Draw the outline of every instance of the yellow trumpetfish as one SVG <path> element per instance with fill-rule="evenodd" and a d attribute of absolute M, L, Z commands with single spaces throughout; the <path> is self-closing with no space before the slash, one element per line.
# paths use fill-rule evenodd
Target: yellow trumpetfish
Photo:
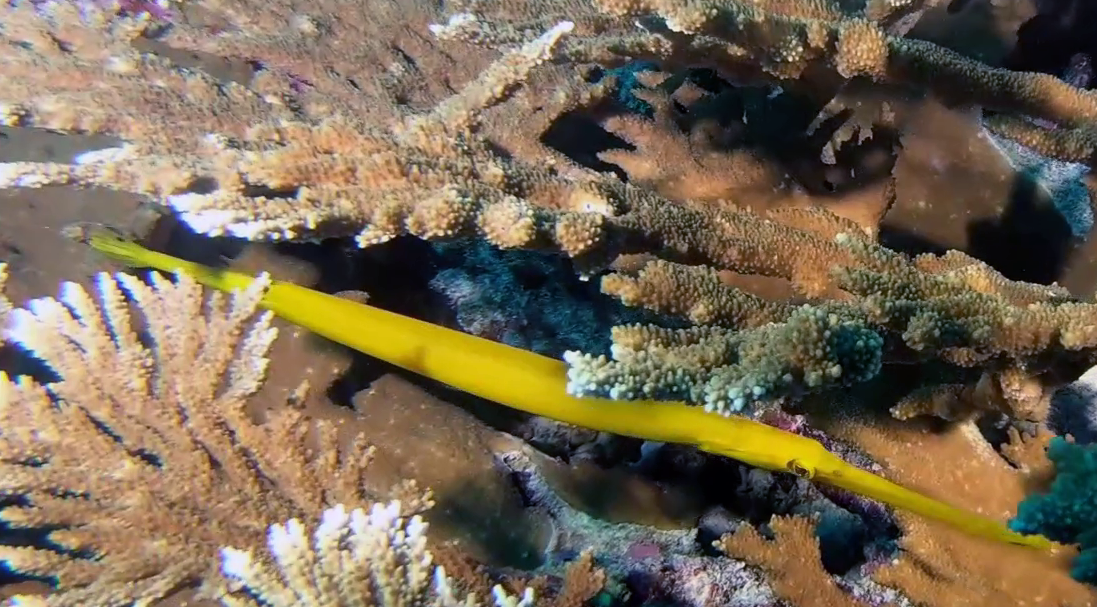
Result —
<path fill-rule="evenodd" d="M 693 445 L 706 452 L 728 457 L 771 471 L 788 472 L 831 485 L 952 525 L 983 538 L 1043 549 L 1058 545 L 1042 536 L 1018 534 L 999 521 L 938 501 L 844 462 L 817 441 L 741 417 L 724 417 L 680 402 L 632 401 L 572 397 L 566 393 L 566 368 L 564 362 L 290 283 L 275 280 L 262 301 L 263 307 L 319 335 L 395 365 L 506 406 L 574 425 L 649 440 Z M 186 274 L 206 286 L 225 291 L 245 288 L 254 278 L 250 275 L 207 267 L 153 251 L 102 230 L 91 234 L 87 240 L 95 250 L 130 265 Z"/>

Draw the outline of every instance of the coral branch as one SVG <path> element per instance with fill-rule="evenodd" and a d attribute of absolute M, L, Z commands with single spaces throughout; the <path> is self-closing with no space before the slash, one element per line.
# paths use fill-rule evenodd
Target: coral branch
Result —
<path fill-rule="evenodd" d="M 49 606 L 118 606 L 162 597 L 179 587 L 200 582 L 210 592 L 224 582 L 215 574 L 213 557 L 221 544 L 259 545 L 265 526 L 292 517 L 314 518 L 330 503 L 363 503 L 361 476 L 371 452 L 361 441 L 340 449 L 332 423 L 312 421 L 291 405 L 274 409 L 266 425 L 254 425 L 243 408 L 261 386 L 268 363 L 266 355 L 276 334 L 269 314 L 254 316 L 266 282 L 227 298 L 215 293 L 205 296 L 198 285 L 182 275 L 174 283 L 153 275 L 150 286 L 131 276 L 100 274 L 97 279 L 97 299 L 76 284 L 66 283 L 59 298 L 42 298 L 11 312 L 10 341 L 47 363 L 62 379 L 42 387 L 27 378 L 0 377 L 0 493 L 21 499 L 0 509 L 0 520 L 19 528 L 49 528 L 50 547 L 1 547 L 0 558 L 14 571 L 55 578 L 61 591 L 47 598 Z M 322 458 L 311 456 L 317 446 L 327 452 Z M 140 312 L 140 319 L 131 316 L 131 301 Z M 317 439 L 307 438 L 314 427 Z"/>

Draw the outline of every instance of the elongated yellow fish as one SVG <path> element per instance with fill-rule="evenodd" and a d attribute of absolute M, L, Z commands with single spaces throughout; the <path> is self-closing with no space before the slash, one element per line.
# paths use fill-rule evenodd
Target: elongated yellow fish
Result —
<path fill-rule="evenodd" d="M 744 418 L 720 416 L 679 402 L 631 401 L 570 397 L 566 392 L 566 368 L 564 362 L 286 282 L 274 281 L 261 305 L 287 320 L 334 341 L 403 368 L 505 406 L 587 428 L 655 441 L 689 444 L 707 452 L 732 458 L 771 471 L 790 472 L 847 490 L 940 521 L 985 538 L 1037 548 L 1050 548 L 1057 545 L 1041 535 L 1018 535 L 999 521 L 946 504 L 844 462 L 817 441 Z M 206 286 L 225 291 L 243 289 L 255 279 L 249 275 L 210 268 L 146 249 L 103 230 L 87 237 L 92 248 L 130 265 L 186 274 Z"/>

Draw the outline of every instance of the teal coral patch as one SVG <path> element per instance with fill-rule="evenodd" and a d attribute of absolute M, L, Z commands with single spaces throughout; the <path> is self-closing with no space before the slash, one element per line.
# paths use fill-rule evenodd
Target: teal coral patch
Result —
<path fill-rule="evenodd" d="M 1081 445 L 1056 437 L 1050 441 L 1047 454 L 1055 467 L 1056 475 L 1048 493 L 1031 495 L 1019 504 L 1017 516 L 1010 521 L 1010 529 L 1027 534 L 1041 534 L 1057 542 L 1080 545 L 1082 552 L 1073 564 L 1071 574 L 1076 580 L 1097 585 L 1097 445 Z"/>

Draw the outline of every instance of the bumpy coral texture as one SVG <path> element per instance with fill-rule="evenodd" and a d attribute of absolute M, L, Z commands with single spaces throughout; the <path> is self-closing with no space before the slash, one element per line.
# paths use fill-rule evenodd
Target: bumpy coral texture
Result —
<path fill-rule="evenodd" d="M 1078 544 L 1082 552 L 1073 564 L 1072 575 L 1077 579 L 1097 586 L 1097 511 L 1092 507 L 1097 501 L 1097 446 L 1091 444 L 1082 446 L 1056 436 L 1049 444 L 1047 456 L 1055 466 L 1056 476 L 1047 493 L 1036 493 L 1019 504 L 1017 516 L 1010 521 L 1011 528 L 1026 533 L 1039 533 L 1061 542 Z"/>

